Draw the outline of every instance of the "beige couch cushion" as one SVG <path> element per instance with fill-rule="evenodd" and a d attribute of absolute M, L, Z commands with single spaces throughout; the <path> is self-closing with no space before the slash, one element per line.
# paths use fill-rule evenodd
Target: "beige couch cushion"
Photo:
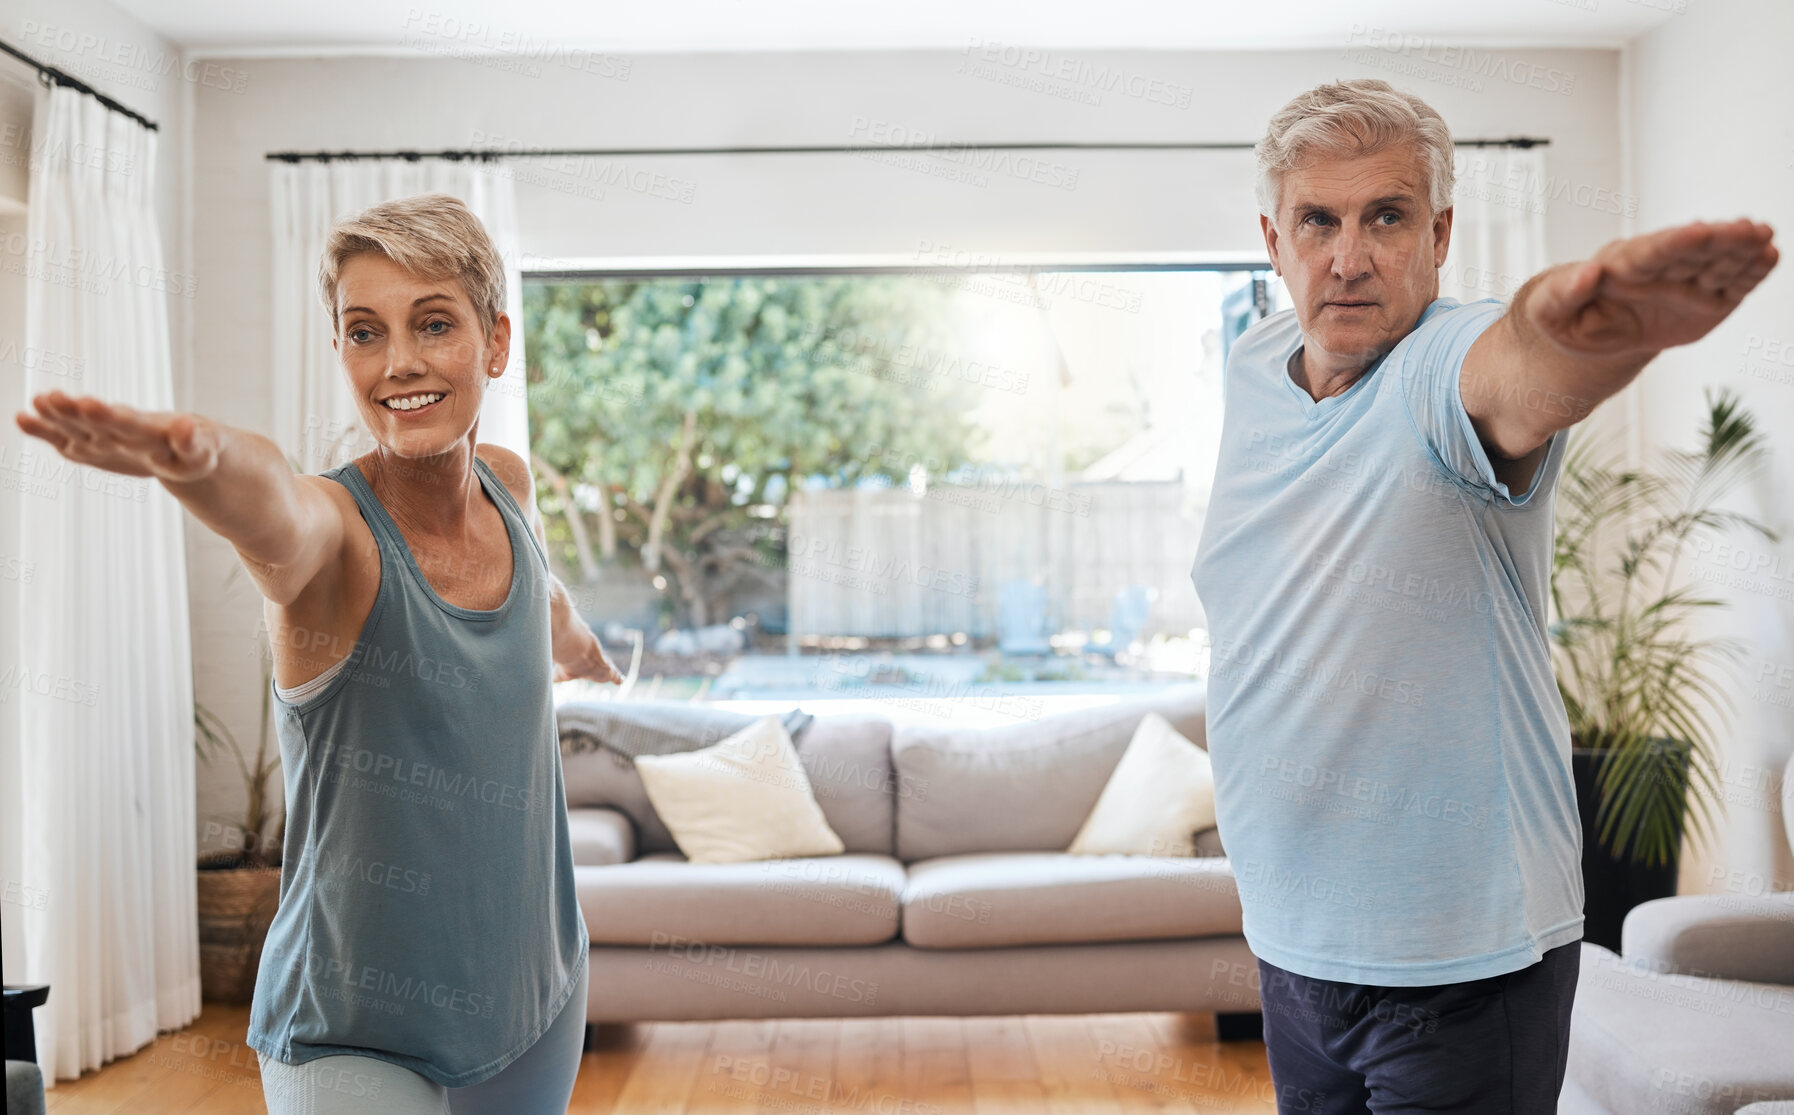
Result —
<path fill-rule="evenodd" d="M 906 880 L 903 866 L 889 856 L 862 854 L 724 864 L 692 864 L 676 853 L 653 853 L 622 865 L 574 869 L 580 904 L 592 944 L 681 948 L 695 941 L 715 945 L 869 945 L 891 940 L 898 933 L 900 897 Z"/>
<path fill-rule="evenodd" d="M 848 853 L 890 854 L 893 847 L 895 782 L 890 761 L 891 722 L 881 717 L 849 714 L 819 716 L 793 739 L 814 796 L 830 828 L 840 837 Z M 604 806 L 618 809 L 633 821 L 640 853 L 677 852 L 677 844 L 653 808 L 631 761 L 607 748 L 569 750 L 564 741 L 562 762 L 568 806 Z M 634 701 L 610 703 L 583 702 L 560 718 L 563 734 L 574 724 L 590 729 L 626 732 L 632 723 L 649 722 L 664 730 L 677 730 L 703 741 L 694 747 L 712 744 L 739 730 L 755 718 L 740 713 L 677 701 Z"/>
<path fill-rule="evenodd" d="M 1125 1012 L 1247 1012 L 1259 1010 L 1256 962 L 1243 937 L 1234 935 L 1174 940 L 956 950 L 914 949 L 897 940 L 879 945 L 836 948 L 674 946 L 664 949 L 594 946 L 590 952 L 591 990 L 586 1016 L 590 1023 L 738 1019 L 1057 1014 Z M 892 1077 L 881 1091 L 862 1090 L 831 1109 L 870 1115 L 964 1115 L 970 1104 L 928 1104 L 902 1098 Z M 1038 1094 L 981 1110 L 1033 1115 L 1049 1109 Z M 767 1105 L 765 1112 L 821 1112 L 824 1104 Z M 1244 1100 L 1252 1107 L 1196 1107 L 1206 1115 L 1242 1110 L 1272 1110 Z M 1269 1091 L 1257 1078 L 1229 1069 L 1225 1078 Z M 1061 1057 L 1093 1057 L 1094 1047 L 1078 1052 L 1063 1047 L 1053 1052 Z M 713 1102 L 691 1110 L 735 1111 L 737 1106 Z M 1036 1062 L 1026 1055 L 1018 1067 L 1032 1078 Z M 1075 1101 L 1057 1106 L 1059 1112 L 1083 1112 Z M 759 1072 L 766 1072 L 765 1046 L 760 1046 Z M 1157 1110 L 1192 1112 L 1188 1104 Z M 891 1072 L 899 1050 L 889 1046 Z M 1220 1098 L 1210 1086 L 1199 1095 Z M 1114 1112 L 1113 1103 L 1094 1109 Z"/>
<path fill-rule="evenodd" d="M 635 857 L 635 840 L 632 825 L 627 817 L 616 809 L 593 807 L 574 807 L 567 810 L 569 833 L 573 863 L 577 866 L 597 866 L 625 863 Z"/>
<path fill-rule="evenodd" d="M 844 852 L 843 842 L 824 820 L 794 747 L 779 716 L 766 715 L 711 747 L 681 753 L 637 756 L 634 763 L 656 812 L 676 840 L 680 851 L 693 863 L 734 863 L 793 857 L 830 856 Z"/>
<path fill-rule="evenodd" d="M 1162 715 L 1152 711 L 1144 716 L 1091 813 L 1066 851 L 1073 854 L 1123 854 L 1173 856 L 1193 855 L 1195 834 L 1216 825 L 1213 773 L 1206 752 L 1176 732 Z"/>
<path fill-rule="evenodd" d="M 995 728 L 945 728 L 928 725 L 900 725 L 894 732 L 891 751 L 898 786 L 925 790 L 896 795 L 896 855 L 905 862 L 950 855 L 1005 851 L 1065 851 L 1087 818 L 1145 714 L 1158 710 L 1179 734 L 1200 746 L 1206 747 L 1204 688 L 1194 684 L 1172 687 L 1159 694 Z"/>
<path fill-rule="evenodd" d="M 1241 911 L 1235 881 L 1226 859 L 1113 855 L 1074 855 L 1059 853 L 990 853 L 947 856 L 911 864 L 902 907 L 902 937 L 912 947 L 942 949 L 1200 937 L 1241 933 Z"/>
<path fill-rule="evenodd" d="M 1606 949 L 1585 941 L 1580 946 L 1580 970 L 1572 1012 L 1567 1071 L 1587 1095 L 1613 1113 L 1675 1113 L 1679 1115 L 1729 1115 L 1748 1103 L 1794 1097 L 1794 988 L 1770 984 L 1701 978 L 1633 966 Z"/>

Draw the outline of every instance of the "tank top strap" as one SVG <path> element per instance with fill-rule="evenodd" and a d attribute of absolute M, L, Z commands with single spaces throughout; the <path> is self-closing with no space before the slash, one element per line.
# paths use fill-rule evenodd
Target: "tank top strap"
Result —
<path fill-rule="evenodd" d="M 549 568 L 545 551 L 530 524 L 529 517 L 519 505 L 508 488 L 485 460 L 475 455 L 474 464 L 475 470 L 486 478 L 488 489 L 502 513 L 513 517 L 516 521 L 518 532 L 528 539 L 531 547 L 541 561 L 545 570 Z"/>
<path fill-rule="evenodd" d="M 389 549 L 402 560 L 410 552 L 401 532 L 373 491 L 356 463 L 350 461 L 322 473 L 347 487 L 363 513 L 363 517 L 373 526 L 378 544 Z M 549 567 L 545 550 L 530 525 L 528 519 L 508 488 L 484 460 L 475 454 L 473 465 L 476 475 L 504 518 L 514 521 L 517 532 L 526 538 L 546 571 Z"/>
<path fill-rule="evenodd" d="M 361 510 L 365 521 L 369 523 L 381 548 L 392 552 L 402 563 L 409 550 L 408 545 L 355 462 L 351 460 L 324 473 L 347 488 Z"/>

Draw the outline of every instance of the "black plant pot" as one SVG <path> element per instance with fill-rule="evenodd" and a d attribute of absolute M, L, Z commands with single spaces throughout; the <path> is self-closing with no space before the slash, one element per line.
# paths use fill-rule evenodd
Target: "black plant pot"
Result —
<path fill-rule="evenodd" d="M 1583 939 L 1619 953 L 1624 919 L 1632 908 L 1646 901 L 1675 895 L 1679 858 L 1673 855 L 1665 865 L 1647 866 L 1626 858 L 1615 857 L 1599 842 L 1596 822 L 1598 774 L 1606 753 L 1599 750 L 1572 748 L 1572 767 L 1583 837 L 1582 870 L 1585 892 L 1585 917 Z"/>

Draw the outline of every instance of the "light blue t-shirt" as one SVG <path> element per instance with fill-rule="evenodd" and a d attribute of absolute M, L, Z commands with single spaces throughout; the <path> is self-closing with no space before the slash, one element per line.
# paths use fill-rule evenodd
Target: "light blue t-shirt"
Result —
<path fill-rule="evenodd" d="M 1219 829 L 1238 881 L 1248 945 L 1263 960 L 1306 977 L 1375 985 L 1417 986 L 1476 980 L 1526 967 L 1551 948 L 1580 939 L 1582 927 L 1581 835 L 1570 765 L 1569 728 L 1550 662 L 1545 623 L 1553 545 L 1553 499 L 1569 433 L 1557 432 L 1529 489 L 1514 492 L 1498 481 L 1460 400 L 1458 375 L 1470 344 L 1505 310 L 1502 302 L 1438 299 L 1396 347 L 1341 394 L 1315 402 L 1289 375 L 1303 338 L 1292 310 L 1255 323 L 1235 344 L 1224 369 L 1224 414 L 1219 461 L 1193 574 L 1212 638 L 1207 720 Z"/>

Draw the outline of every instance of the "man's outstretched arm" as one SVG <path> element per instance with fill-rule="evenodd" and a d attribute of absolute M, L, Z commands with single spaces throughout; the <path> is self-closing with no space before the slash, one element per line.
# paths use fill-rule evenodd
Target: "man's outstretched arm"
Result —
<path fill-rule="evenodd" d="M 1609 243 L 1588 260 L 1546 269 L 1525 282 L 1506 311 L 1467 351 L 1459 378 L 1463 404 L 1501 480 L 1511 487 L 1525 486 L 1550 435 L 1575 423 L 1631 381 L 1661 350 L 1699 340 L 1726 318 L 1775 265 L 1778 255 L 1770 226 L 1744 219 L 1720 224 L 1698 222 Z"/>

